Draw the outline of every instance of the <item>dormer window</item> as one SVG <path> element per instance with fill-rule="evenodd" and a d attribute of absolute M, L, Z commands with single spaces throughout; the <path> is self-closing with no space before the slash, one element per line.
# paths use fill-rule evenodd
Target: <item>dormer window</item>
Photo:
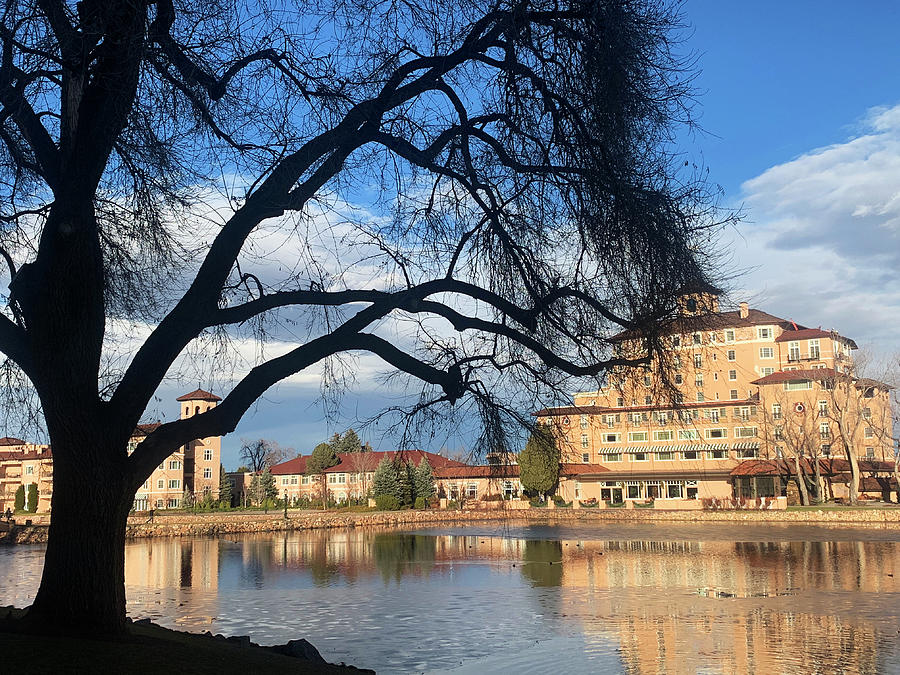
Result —
<path fill-rule="evenodd" d="M 692 313 L 697 311 L 697 301 L 693 298 L 689 298 L 686 302 L 687 311 Z"/>

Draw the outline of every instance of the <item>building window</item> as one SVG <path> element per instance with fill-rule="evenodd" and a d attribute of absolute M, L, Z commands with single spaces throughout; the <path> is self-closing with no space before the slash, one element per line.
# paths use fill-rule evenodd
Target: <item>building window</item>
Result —
<path fill-rule="evenodd" d="M 160 478 L 157 482 L 157 489 L 161 490 L 165 489 L 165 480 Z"/>
<path fill-rule="evenodd" d="M 869 407 L 865 407 L 864 409 L 863 407 L 862 415 L 864 419 L 871 419 L 872 414 L 871 412 L 871 408 Z"/>
<path fill-rule="evenodd" d="M 697 392 L 696 398 L 697 402 L 704 402 L 705 400 L 705 396 L 703 392 Z"/>
<path fill-rule="evenodd" d="M 178 508 L 181 500 L 172 498 L 167 500 L 167 508 L 174 509 Z"/>
<path fill-rule="evenodd" d="M 772 328 L 758 328 L 758 335 L 759 339 L 767 340 L 772 338 Z"/>
<path fill-rule="evenodd" d="M 737 380 L 737 371 L 734 369 L 728 371 L 728 379 L 731 381 Z"/>
<path fill-rule="evenodd" d="M 735 340 L 735 331 L 733 330 L 725 330 L 725 341 L 728 342 L 734 342 Z"/>
<path fill-rule="evenodd" d="M 298 480 L 297 476 L 292 476 L 290 479 L 290 485 L 295 486 L 298 484 Z"/>
<path fill-rule="evenodd" d="M 736 427 L 734 430 L 735 434 L 735 438 L 747 438 L 756 437 L 758 432 L 758 427 Z"/>
<path fill-rule="evenodd" d="M 157 509 L 158 508 L 163 508 L 165 503 L 166 502 L 162 499 L 157 499 L 155 503 Z"/>
<path fill-rule="evenodd" d="M 782 419 L 782 410 L 780 404 L 772 404 L 772 416 L 773 420 L 778 420 Z"/>
<path fill-rule="evenodd" d="M 821 447 L 821 451 L 822 455 L 826 457 L 830 457 L 831 453 L 830 447 L 831 448 L 830 444 L 822 444 Z"/>
<path fill-rule="evenodd" d="M 210 448 L 206 448 L 204 451 L 203 457 L 204 461 L 212 461 L 213 457 L 213 450 Z"/>
<path fill-rule="evenodd" d="M 826 439 L 830 437 L 830 430 L 828 422 L 821 422 L 819 429 L 821 438 Z"/>
<path fill-rule="evenodd" d="M 679 430 L 678 434 L 679 440 L 694 440 L 699 438 L 699 431 L 694 429 L 690 429 L 686 430 Z"/>
<path fill-rule="evenodd" d="M 727 428 L 712 428 L 705 431 L 705 435 L 707 439 L 723 439 L 727 438 Z"/>
<path fill-rule="evenodd" d="M 866 427 L 864 431 L 864 437 L 867 438 L 873 438 L 874 436 L 874 430 L 870 427 Z"/>
<path fill-rule="evenodd" d="M 642 452 L 636 452 L 638 453 L 633 453 L 633 460 L 636 461 L 647 461 L 647 454 Z"/>
<path fill-rule="evenodd" d="M 781 426 L 775 426 L 774 429 L 774 439 L 777 441 L 782 441 L 783 439 L 783 427 Z"/>
<path fill-rule="evenodd" d="M 591 460 L 590 459 L 589 453 L 582 453 L 582 461 L 583 463 L 587 463 Z"/>
<path fill-rule="evenodd" d="M 643 377 L 643 383 L 645 387 L 650 387 L 651 385 L 651 379 L 650 375 L 645 374 Z"/>
<path fill-rule="evenodd" d="M 731 389 L 729 393 L 731 401 L 732 400 L 738 400 L 738 390 L 736 389 Z"/>
<path fill-rule="evenodd" d="M 212 477 L 212 469 L 208 467 L 203 469 L 203 478 L 206 479 L 211 479 Z"/>
<path fill-rule="evenodd" d="M 773 367 L 764 367 L 762 368 L 761 369 L 761 373 L 763 377 L 773 374 L 775 370 Z"/>
<path fill-rule="evenodd" d="M 641 423 L 643 418 L 641 413 L 632 413 L 630 417 L 632 423 L 635 424 L 639 424 Z"/>
<path fill-rule="evenodd" d="M 281 484 L 284 486 L 288 485 L 289 483 L 289 478 L 287 477 L 283 477 L 281 480 Z"/>
<path fill-rule="evenodd" d="M 704 381 L 703 374 L 698 372 L 695 376 L 695 385 L 698 387 L 703 387 Z"/>
<path fill-rule="evenodd" d="M 581 434 L 581 447 L 583 448 L 587 448 L 589 444 L 589 439 L 588 434 Z"/>
<path fill-rule="evenodd" d="M 828 417 L 828 408 L 827 401 L 818 401 L 818 417 Z"/>
<path fill-rule="evenodd" d="M 181 462 L 178 460 L 171 460 L 169 463 L 169 469 L 172 470 L 178 470 L 182 468 Z"/>
<path fill-rule="evenodd" d="M 629 442 L 646 442 L 648 439 L 648 432 L 644 431 L 640 431 L 636 432 L 630 432 L 628 436 Z"/>
<path fill-rule="evenodd" d="M 618 443 L 620 439 L 620 433 L 606 433 L 602 435 L 602 443 Z"/>
<path fill-rule="evenodd" d="M 681 340 L 680 336 L 676 335 L 677 336 L 673 336 L 672 341 L 673 347 L 680 347 L 681 345 Z"/>
<path fill-rule="evenodd" d="M 749 459 L 758 458 L 759 452 L 757 448 L 750 448 L 738 450 L 737 454 L 739 459 Z"/>
<path fill-rule="evenodd" d="M 330 484 L 335 484 L 337 481 L 337 474 L 331 473 L 329 474 L 328 475 L 327 482 Z"/>
<path fill-rule="evenodd" d="M 181 485 L 181 481 L 178 479 L 170 479 L 168 485 L 170 490 L 171 489 L 180 489 Z"/>
<path fill-rule="evenodd" d="M 695 450 L 683 451 L 683 459 L 688 460 L 697 460 L 699 457 L 699 453 Z"/>
<path fill-rule="evenodd" d="M 874 447 L 868 446 L 866 448 L 866 458 L 869 459 L 874 459 L 875 457 L 875 452 Z"/>
<path fill-rule="evenodd" d="M 608 462 L 618 462 L 622 461 L 622 457 L 621 453 L 611 453 L 604 455 L 604 460 Z"/>
<path fill-rule="evenodd" d="M 702 337 L 701 333 L 697 332 L 695 332 L 694 334 L 693 332 L 692 340 L 694 345 L 701 345 L 702 343 Z"/>
<path fill-rule="evenodd" d="M 618 397 L 616 403 L 617 407 L 623 407 L 624 405 L 624 398 L 622 397 Z"/>
<path fill-rule="evenodd" d="M 800 360 L 800 351 L 799 342 L 794 341 L 788 343 L 788 358 L 789 362 L 795 362 Z"/>
<path fill-rule="evenodd" d="M 693 356 L 694 366 L 696 368 L 702 368 L 703 359 L 701 354 L 696 354 Z"/>
<path fill-rule="evenodd" d="M 808 390 L 812 389 L 812 382 L 809 380 L 792 380 L 784 383 L 784 391 Z"/>
<path fill-rule="evenodd" d="M 657 459 L 663 461 L 671 461 L 675 459 L 673 451 L 663 451 L 657 453 Z"/>
<path fill-rule="evenodd" d="M 477 483 L 469 483 L 467 487 L 467 498 L 475 498 L 477 495 Z"/>
<path fill-rule="evenodd" d="M 726 450 L 716 449 L 718 450 L 712 450 L 707 452 L 707 457 L 710 459 L 728 459 L 728 451 Z"/>
<path fill-rule="evenodd" d="M 26 465 L 25 468 L 25 474 L 28 475 L 33 475 L 34 473 L 34 466 L 32 465 Z"/>
<path fill-rule="evenodd" d="M 667 486 L 667 497 L 671 499 L 679 499 L 683 497 L 682 491 L 682 487 L 683 487 L 681 483 L 669 483 Z"/>
<path fill-rule="evenodd" d="M 770 347 L 763 347 L 759 349 L 759 357 L 762 359 L 774 359 L 774 349 Z"/>
<path fill-rule="evenodd" d="M 673 366 L 676 370 L 680 369 L 682 364 L 680 356 L 675 356 L 673 359 Z"/>
<path fill-rule="evenodd" d="M 718 422 L 720 418 L 720 414 L 720 409 L 714 408 L 707 411 L 706 416 L 710 421 L 714 422 Z M 724 410 L 721 411 L 724 412 Z"/>
<path fill-rule="evenodd" d="M 158 468 L 160 470 L 165 470 L 165 464 L 164 462 L 160 464 Z"/>
<path fill-rule="evenodd" d="M 820 359 L 820 343 L 818 339 L 814 339 L 809 341 L 809 359 Z"/>
<path fill-rule="evenodd" d="M 674 377 L 674 384 L 679 385 L 683 384 L 683 377 L 680 373 L 676 373 Z"/>
<path fill-rule="evenodd" d="M 309 483 L 310 477 L 305 475 L 301 477 L 301 485 L 308 485 Z"/>
<path fill-rule="evenodd" d="M 668 441 L 673 440 L 674 436 L 672 430 L 665 430 L 661 431 L 653 431 L 654 441 Z"/>

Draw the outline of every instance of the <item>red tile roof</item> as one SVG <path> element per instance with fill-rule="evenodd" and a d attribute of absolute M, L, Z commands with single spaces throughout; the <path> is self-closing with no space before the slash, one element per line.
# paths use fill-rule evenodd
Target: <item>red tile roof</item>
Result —
<path fill-rule="evenodd" d="M 737 465 L 730 473 L 733 476 L 780 475 L 796 475 L 794 459 L 757 459 L 755 460 L 746 460 Z M 822 475 L 839 478 L 845 473 L 850 471 L 850 463 L 844 458 L 820 458 L 818 461 Z M 888 473 L 893 471 L 893 463 L 883 461 L 859 459 L 858 464 L 861 473 Z M 804 472 L 811 474 L 815 472 L 815 464 L 807 458 L 802 458 L 801 463 Z"/>
<path fill-rule="evenodd" d="M 611 471 L 610 469 L 602 465 L 594 464 L 562 463 L 560 470 L 560 474 L 564 476 L 572 476 L 590 474 L 607 473 Z"/>
<path fill-rule="evenodd" d="M 189 393 L 181 396 L 176 399 L 178 402 L 194 400 L 211 401 L 222 401 L 221 397 L 207 391 L 201 389 L 197 389 Z"/>
<path fill-rule="evenodd" d="M 818 338 L 827 338 L 832 336 L 831 332 L 822 330 L 821 328 L 813 329 L 807 328 L 794 330 L 792 326 L 792 330 L 785 330 L 782 334 L 775 338 L 775 342 L 784 342 Z"/>
<path fill-rule="evenodd" d="M 136 436 L 146 436 L 161 426 L 161 422 L 138 424 L 133 435 Z"/>
<path fill-rule="evenodd" d="M 439 479 L 462 478 L 492 478 L 496 479 L 505 478 L 513 478 L 519 476 L 519 465 L 496 465 L 456 466 L 439 468 L 434 470 L 434 478 Z"/>
<path fill-rule="evenodd" d="M 785 330 L 793 329 L 794 325 L 792 322 L 756 309 L 749 309 L 747 317 L 740 317 L 740 310 L 727 311 L 676 317 L 660 329 L 663 334 L 682 334 L 697 331 L 720 330 L 725 328 L 746 327 L 760 325 L 776 325 Z M 640 332 L 632 330 L 626 330 L 615 335 L 610 339 L 615 342 L 640 337 Z M 806 329 L 806 326 L 798 326 L 798 329 Z"/>
<path fill-rule="evenodd" d="M 11 437 L 2 437 L 0 440 L 0 447 L 5 446 L 10 446 L 25 445 L 26 441 L 17 438 Z"/>
<path fill-rule="evenodd" d="M 392 459 L 396 456 L 418 465 L 426 456 L 433 469 L 448 467 L 465 467 L 463 463 L 432 453 L 420 450 L 407 450 L 405 451 L 375 451 L 363 453 L 340 453 L 338 457 L 340 461 L 338 465 L 325 470 L 326 473 L 360 472 L 363 468 L 374 471 L 380 461 L 386 457 Z M 309 456 L 300 456 L 271 467 L 270 472 L 276 475 L 301 474 L 306 471 L 306 462 Z"/>
<path fill-rule="evenodd" d="M 804 380 L 823 380 L 835 377 L 835 370 L 832 368 L 821 368 L 819 369 L 804 369 L 785 371 L 779 371 L 759 379 L 752 381 L 751 384 L 762 385 L 778 384 L 789 381 Z"/>

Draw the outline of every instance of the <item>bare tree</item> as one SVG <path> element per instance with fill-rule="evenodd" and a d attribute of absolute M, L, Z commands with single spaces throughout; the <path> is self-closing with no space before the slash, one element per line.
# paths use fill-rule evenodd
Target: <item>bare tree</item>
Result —
<path fill-rule="evenodd" d="M 3 5 L 0 39 L 0 250 L 11 286 L 0 324 L 0 352 L 35 387 L 54 454 L 53 516 L 40 588 L 26 620 L 32 629 L 114 633 L 125 631 L 124 528 L 136 488 L 176 448 L 195 439 L 229 433 L 259 397 L 281 379 L 342 354 L 368 352 L 426 387 L 412 412 L 423 413 L 468 401 L 496 427 L 505 392 L 553 393 L 569 378 L 598 377 L 612 366 L 647 362 L 659 345 L 657 325 L 674 315 L 676 289 L 709 275 L 706 252 L 717 215 L 709 189 L 671 151 L 677 125 L 690 121 L 690 71 L 672 50 L 679 40 L 679 16 L 666 0 L 625 3 L 612 0 L 437 0 L 431 3 L 323 2 L 269 3 L 24 0 Z M 162 424 L 128 454 L 127 442 L 165 377 L 177 372 L 179 360 L 199 352 L 225 354 L 228 337 L 262 341 L 279 326 L 302 327 L 294 347 L 273 358 L 261 353 L 217 406 L 201 414 Z M 259 233 L 268 227 L 296 244 L 295 262 L 260 272 Z M 609 334 L 623 329 L 640 330 L 644 353 L 619 357 L 609 354 Z M 376 217 L 366 219 L 336 205 L 363 193 Z M 400 342 L 376 334 L 389 321 L 412 321 Z M 353 256 L 349 244 L 366 246 L 364 257 Z"/>
<path fill-rule="evenodd" d="M 285 460 L 293 451 L 289 448 L 284 448 L 276 442 L 264 439 L 250 440 L 241 438 L 242 445 L 239 452 L 241 459 L 248 467 L 252 473 L 258 474 L 267 467 L 271 467 Z"/>

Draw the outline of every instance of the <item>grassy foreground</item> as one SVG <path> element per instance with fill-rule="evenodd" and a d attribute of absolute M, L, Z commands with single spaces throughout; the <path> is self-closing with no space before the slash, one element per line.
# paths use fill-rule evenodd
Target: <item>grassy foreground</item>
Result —
<path fill-rule="evenodd" d="M 52 637 L 6 632 L 10 620 L 15 621 L 25 610 L 12 610 L 12 615 L 0 622 L 0 651 L 3 671 L 29 673 L 105 673 L 152 674 L 163 673 L 234 674 L 249 675 L 256 673 L 322 673 L 327 674 L 374 673 L 349 666 L 334 665 L 276 653 L 269 648 L 244 644 L 210 636 L 179 632 L 148 623 L 131 624 L 131 634 L 121 640 L 111 641 L 66 637 Z"/>

